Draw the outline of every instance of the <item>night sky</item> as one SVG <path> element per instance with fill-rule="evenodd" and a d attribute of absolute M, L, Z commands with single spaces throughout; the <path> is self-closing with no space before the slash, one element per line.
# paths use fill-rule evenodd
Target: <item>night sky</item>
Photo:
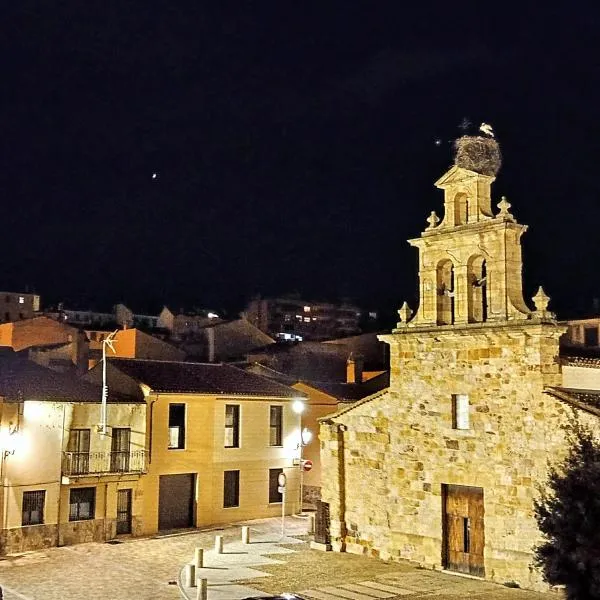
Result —
<path fill-rule="evenodd" d="M 394 311 L 405 298 L 415 307 L 418 255 L 405 241 L 420 234 L 431 209 L 441 214 L 443 193 L 432 186 L 452 163 L 451 140 L 459 136 L 463 119 L 493 124 L 505 161 L 493 189 L 494 205 L 506 194 L 519 221 L 531 227 L 523 238 L 525 291 L 527 300 L 541 282 L 553 300 L 550 307 L 564 317 L 591 309 L 594 296 L 600 298 L 600 183 L 600 60 L 597 12 L 551 11 L 545 2 L 513 14 L 493 3 L 474 14 L 455 3 L 408 8 L 405 2 L 83 2 L 45 7 L 19 2 L 3 8 L 4 60 L 0 118 L 2 218 L 1 290 L 36 290 L 45 306 L 63 300 L 68 306 L 106 308 L 121 300 L 138 312 L 194 306 L 237 312 L 253 294 L 273 295 L 296 291 L 311 299 L 352 299 L 364 308 Z"/>

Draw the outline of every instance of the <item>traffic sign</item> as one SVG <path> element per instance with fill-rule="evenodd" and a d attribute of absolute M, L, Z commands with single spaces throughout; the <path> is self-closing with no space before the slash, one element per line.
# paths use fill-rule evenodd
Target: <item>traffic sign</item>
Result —
<path fill-rule="evenodd" d="M 284 493 L 286 488 L 284 487 L 286 486 L 278 486 L 278 493 L 282 494 Z"/>
<path fill-rule="evenodd" d="M 303 470 L 307 472 L 311 470 L 313 466 L 313 462 L 310 460 L 304 460 L 302 466 Z"/>
<path fill-rule="evenodd" d="M 283 472 L 278 475 L 278 484 L 280 488 L 285 488 L 286 484 L 286 480 L 287 480 L 286 476 Z"/>

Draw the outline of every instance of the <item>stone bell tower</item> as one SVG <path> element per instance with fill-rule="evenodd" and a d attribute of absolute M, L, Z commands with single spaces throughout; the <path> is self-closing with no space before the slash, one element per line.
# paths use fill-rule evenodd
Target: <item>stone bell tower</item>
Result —
<path fill-rule="evenodd" d="M 531 313 L 522 296 L 522 260 L 520 239 L 528 227 L 517 223 L 510 211 L 511 204 L 503 197 L 495 214 L 491 207 L 491 187 L 500 164 L 499 146 L 495 139 L 465 136 L 456 141 L 457 152 L 455 163 L 434 185 L 444 191 L 444 212 L 442 220 L 433 211 L 427 220 L 429 225 L 418 238 L 408 241 L 419 250 L 419 279 L 420 305 L 416 314 L 407 326 L 463 325 L 471 323 L 497 322 L 529 319 Z M 405 325 L 409 317 L 406 305 L 400 312 Z"/>

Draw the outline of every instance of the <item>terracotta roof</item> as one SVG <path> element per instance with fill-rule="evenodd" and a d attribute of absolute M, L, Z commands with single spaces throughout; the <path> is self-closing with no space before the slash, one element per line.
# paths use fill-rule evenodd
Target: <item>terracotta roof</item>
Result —
<path fill-rule="evenodd" d="M 8 401 L 33 400 L 60 402 L 78 402 L 101 403 L 101 387 L 82 380 L 74 375 L 54 371 L 10 352 L 3 351 L 0 355 L 0 395 Z M 109 391 L 108 403 L 137 403 L 144 402 L 122 394 L 117 394 Z"/>
<path fill-rule="evenodd" d="M 110 358 L 109 363 L 120 371 L 138 382 L 146 385 L 154 392 L 189 393 L 239 395 L 261 397 L 304 397 L 304 394 L 288 386 L 226 364 L 216 363 L 200 363 L 136 359 Z"/>
<path fill-rule="evenodd" d="M 582 410 L 600 416 L 600 390 L 591 390 L 556 387 L 549 387 L 544 390 L 549 394 Z"/>

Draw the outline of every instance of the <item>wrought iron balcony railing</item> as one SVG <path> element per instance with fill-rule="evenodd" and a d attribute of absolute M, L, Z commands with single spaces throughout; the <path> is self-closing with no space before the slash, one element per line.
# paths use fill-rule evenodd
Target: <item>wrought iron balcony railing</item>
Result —
<path fill-rule="evenodd" d="M 133 451 L 80 452 L 63 452 L 63 456 L 62 473 L 67 476 L 73 476 L 121 473 L 140 473 L 146 471 L 146 454 L 145 450 L 137 450 Z"/>

